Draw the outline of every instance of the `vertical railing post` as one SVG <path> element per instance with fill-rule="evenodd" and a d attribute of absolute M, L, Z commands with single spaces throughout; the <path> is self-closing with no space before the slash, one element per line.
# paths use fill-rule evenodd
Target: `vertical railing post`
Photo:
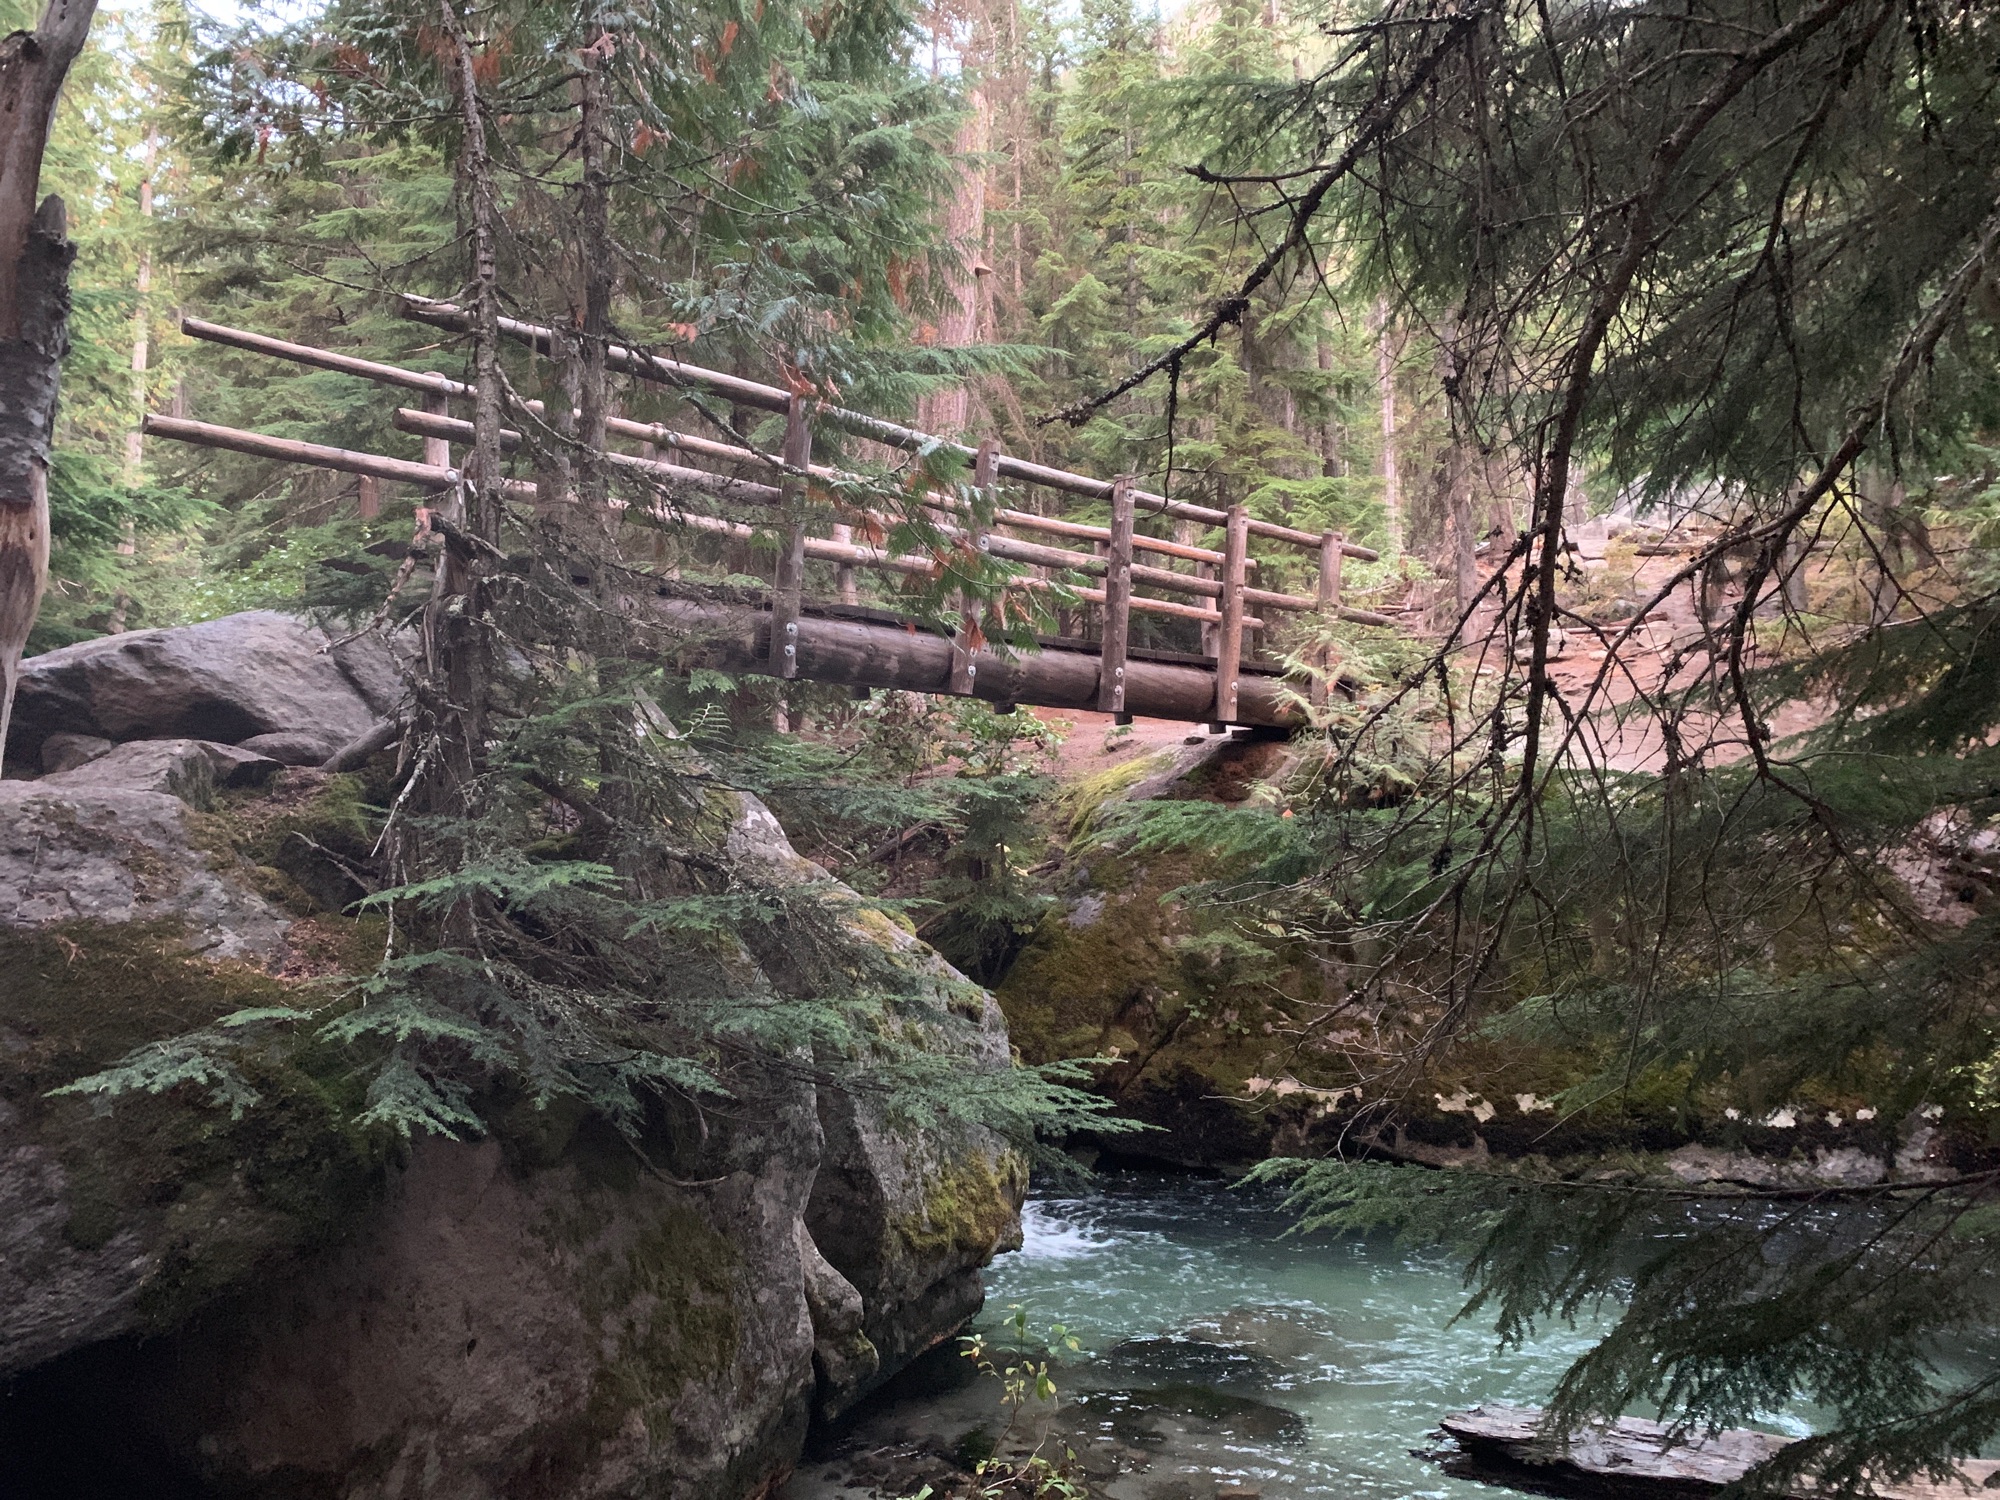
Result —
<path fill-rule="evenodd" d="M 1323 533 L 1320 541 L 1318 587 L 1317 591 L 1319 628 L 1325 632 L 1337 618 L 1341 595 L 1344 538 L 1341 533 L 1329 530 Z M 1333 662 L 1333 648 L 1329 641 L 1323 640 L 1315 653 L 1315 667 L 1310 686 L 1310 700 L 1314 706 L 1324 706 L 1328 699 Z"/>
<path fill-rule="evenodd" d="M 380 481 L 376 476 L 366 474 L 357 476 L 357 509 L 359 517 L 364 520 L 375 519 L 380 515 Z"/>
<path fill-rule="evenodd" d="M 1200 654 L 1212 657 L 1217 654 L 1217 637 L 1218 627 L 1216 623 L 1204 620 L 1199 626 L 1200 640 Z M 1206 580 L 1213 579 L 1218 575 L 1215 565 L 1205 562 L 1195 562 L 1194 567 L 1194 576 L 1198 579 Z"/>
<path fill-rule="evenodd" d="M 444 438 L 426 436 L 423 440 L 423 462 L 427 465 L 444 468 L 451 468 L 450 443 Z M 449 399 L 441 393 L 426 393 L 423 404 L 425 412 L 440 416 L 449 416 Z"/>
<path fill-rule="evenodd" d="M 1101 634 L 1098 711 L 1113 714 L 1119 724 L 1129 723 L 1132 717 L 1126 710 L 1126 665 L 1128 656 L 1134 523 L 1133 476 L 1122 475 L 1115 479 L 1111 499 L 1111 518 L 1105 586 L 1104 622 Z"/>
<path fill-rule="evenodd" d="M 804 566 L 806 480 L 803 476 L 810 463 L 811 440 L 804 396 L 794 393 L 789 402 L 781 457 L 788 469 L 781 479 L 779 507 L 780 541 L 774 576 L 770 658 L 778 678 L 796 678 L 799 669 L 800 621 Z"/>
<path fill-rule="evenodd" d="M 851 563 L 842 562 L 836 566 L 836 580 L 837 598 L 841 604 L 850 606 L 859 604 L 859 595 L 856 569 Z M 836 522 L 830 525 L 830 537 L 834 542 L 851 545 L 853 538 L 853 526 L 849 523 Z"/>
<path fill-rule="evenodd" d="M 982 641 L 980 604 L 969 592 L 961 590 L 959 628 L 953 640 L 948 691 L 955 695 L 973 694 L 976 675 L 975 657 Z M 981 442 L 976 451 L 973 474 L 974 486 L 981 492 L 983 509 L 989 514 L 994 502 L 999 448 L 998 440 L 990 438 Z M 968 542 L 975 555 L 983 554 L 987 523 L 984 516 L 976 514 L 967 522 Z"/>
<path fill-rule="evenodd" d="M 1219 626 L 1216 647 L 1216 695 L 1213 719 L 1216 726 L 1225 726 L 1237 720 L 1239 682 L 1243 641 L 1243 593 L 1247 558 L 1248 512 L 1241 504 L 1229 508 L 1226 525 Z"/>
<path fill-rule="evenodd" d="M 1246 627 L 1246 653 L 1253 660 L 1263 657 L 1265 640 L 1264 626 Z M 1253 558 L 1246 558 L 1246 585 L 1256 588 L 1265 588 L 1262 560 Z"/>

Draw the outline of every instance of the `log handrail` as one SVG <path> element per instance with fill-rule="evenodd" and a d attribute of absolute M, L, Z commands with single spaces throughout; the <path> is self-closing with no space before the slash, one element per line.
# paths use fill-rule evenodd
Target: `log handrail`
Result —
<path fill-rule="evenodd" d="M 609 365 L 640 378 L 683 387 L 705 387 L 737 403 L 781 414 L 790 395 L 782 389 L 702 367 L 613 345 L 606 353 Z M 969 464 L 977 457 L 975 448 L 869 415 L 828 404 L 815 406 L 814 417 L 838 429 L 903 451 L 956 453 Z M 994 462 L 997 476 L 1104 500 L 1110 499 L 1114 483 L 999 453 Z M 1225 527 L 1230 513 L 1134 489 L 1135 507 L 1149 513 Z M 402 305 L 407 316 L 427 324 L 462 331 L 468 324 L 467 314 L 451 302 L 403 294 Z M 1317 551 L 1323 535 L 1253 518 L 1246 523 L 1249 534 Z M 544 352 L 555 348 L 555 337 L 549 328 L 503 317 L 499 332 Z M 1378 551 L 1342 541 L 1343 555 L 1367 561 L 1380 560 Z"/>
<path fill-rule="evenodd" d="M 947 536 L 970 541 L 981 550 L 1004 560 L 1096 575 L 1106 571 L 1105 557 L 994 535 L 978 536 L 966 529 L 942 523 L 939 529 Z M 607 454 L 609 464 L 645 476 L 759 504 L 777 504 L 779 489 L 625 454 Z M 1130 571 L 1133 584 L 1204 598 L 1220 598 L 1224 587 L 1220 581 L 1134 563 Z M 399 429 L 431 437 L 470 441 L 471 423 L 402 408 L 393 419 Z M 1243 601 L 1270 610 L 1295 613 L 1318 613 L 1322 603 L 1314 598 L 1244 586 Z M 1339 617 L 1350 622 L 1377 625 L 1394 623 L 1386 615 L 1343 607 L 1336 608 Z M 969 508 L 957 498 L 932 494 L 926 501 L 927 508 L 962 514 Z M 855 511 L 854 518 L 886 529 L 892 519 L 874 511 Z M 1076 525 L 1076 530 L 1094 539 L 1111 540 L 1111 529 Z M 512 450 L 523 440 L 517 431 L 502 430 L 502 450 Z M 816 477 L 847 478 L 838 471 L 817 465 L 807 467 Z M 747 458 L 769 463 L 764 456 L 747 449 L 739 451 Z M 998 512 L 996 522 L 1016 513 Z"/>
<path fill-rule="evenodd" d="M 607 419 L 608 433 L 642 443 L 641 456 L 606 450 L 602 461 L 654 489 L 655 501 L 611 502 L 629 518 L 711 534 L 765 538 L 773 527 L 684 512 L 670 497 L 691 491 L 772 511 L 779 552 L 760 669 L 783 679 L 800 675 L 805 561 L 836 563 L 847 598 L 853 566 L 938 578 L 953 569 L 948 548 L 932 556 L 902 556 L 852 542 L 851 524 L 882 532 L 896 523 L 839 491 L 868 479 L 811 460 L 811 430 L 818 424 L 917 454 L 949 451 L 972 461 L 977 498 L 960 487 L 917 492 L 949 546 L 1034 569 L 1005 579 L 998 587 L 1101 605 L 1094 700 L 1125 721 L 1124 675 L 1132 610 L 1199 621 L 1214 668 L 1211 720 L 1238 723 L 1244 648 L 1257 642 L 1272 612 L 1308 613 L 1384 627 L 1394 622 L 1384 614 L 1347 607 L 1340 597 L 1343 559 L 1379 556 L 1330 530 L 1316 534 L 1253 518 L 1242 503 L 1219 511 L 1140 491 L 1127 476 L 1109 482 L 1005 455 L 990 437 L 973 448 L 774 386 L 614 344 L 606 353 L 611 367 L 650 381 L 705 390 L 733 403 L 785 415 L 782 456 L 619 416 Z M 151 435 L 358 474 L 365 494 L 384 478 L 433 491 L 455 491 L 463 479 L 451 462 L 452 443 L 470 443 L 474 425 L 450 416 L 450 402 L 470 398 L 471 386 L 437 372 L 419 371 L 184 317 L 183 330 L 195 338 L 422 393 L 422 410 L 398 409 L 393 424 L 424 439 L 422 463 L 171 417 L 148 416 L 141 429 Z M 1110 501 L 1109 527 L 995 506 L 995 485 L 1003 478 Z M 1315 598 L 1262 588 L 1247 548 L 1253 536 L 1311 549 L 1319 572 Z M 945 692 L 974 693 L 982 642 L 982 607 L 961 591 L 958 627 L 949 643 Z M 1223 529 L 1222 550 L 1138 534 L 1133 524 L 1141 512 Z M 806 495 L 816 480 L 831 486 L 836 522 L 831 540 L 806 535 Z M 402 308 L 413 319 L 455 330 L 468 326 L 465 313 L 452 303 L 405 296 Z M 503 317 L 502 335 L 553 352 L 563 339 L 549 328 Z M 1323 705 L 1333 661 L 1323 645 L 1312 652 L 1312 702 Z M 1096 544 L 1089 552 L 1022 539 L 1016 531 Z M 545 415 L 544 402 L 514 400 L 523 427 Z M 507 479 L 504 494 L 535 500 L 536 483 Z M 660 459 L 662 449 L 710 464 L 698 469 Z M 1194 605 L 1139 594 L 1138 590 L 1196 596 Z M 502 430 L 503 452 L 527 442 L 521 432 Z M 1135 551 L 1159 555 L 1168 567 L 1138 563 Z M 1102 577 L 1103 588 L 1078 587 L 1075 578 Z M 771 483 L 737 477 L 747 465 Z M 1193 573 L 1175 571 L 1172 561 L 1194 564 Z"/>
<path fill-rule="evenodd" d="M 922 555 L 890 553 L 887 548 L 809 537 L 805 538 L 805 554 L 811 559 L 935 579 L 941 571 L 937 558 Z M 715 516 L 653 513 L 641 517 L 661 524 L 749 541 L 759 535 L 759 527 Z M 1031 592 L 1048 593 L 1101 605 L 1107 602 L 1105 590 L 1068 586 L 1043 578 L 1023 577 L 1009 581 L 1009 587 Z M 1134 611 L 1212 623 L 1221 619 L 1216 610 L 1135 596 L 1129 602 Z M 1262 618 L 1245 615 L 1245 625 L 1261 628 L 1267 623 Z"/>

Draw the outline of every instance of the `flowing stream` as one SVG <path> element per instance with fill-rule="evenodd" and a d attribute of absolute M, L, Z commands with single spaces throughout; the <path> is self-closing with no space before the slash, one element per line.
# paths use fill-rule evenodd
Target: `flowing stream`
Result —
<path fill-rule="evenodd" d="M 1271 1198 L 1208 1181 L 1132 1173 L 1104 1178 L 1082 1195 L 1041 1197 L 1027 1205 L 1023 1250 L 998 1258 L 988 1273 L 988 1303 L 976 1326 L 994 1337 L 1010 1336 L 1010 1308 L 1026 1307 L 1031 1334 L 1063 1322 L 1082 1346 L 1055 1374 L 1060 1393 L 1055 1404 L 1028 1402 L 1010 1432 L 997 1381 L 972 1377 L 967 1361 L 940 1350 L 906 1375 L 824 1457 L 800 1469 L 786 1500 L 848 1500 L 911 1495 L 1001 1439 L 1010 1451 L 1042 1441 L 1045 1454 L 1075 1448 L 1081 1469 L 1113 1500 L 1289 1500 L 1311 1496 L 1361 1500 L 1491 1500 L 1499 1491 L 1451 1478 L 1417 1455 L 1441 1414 L 1483 1401 L 1540 1404 L 1566 1365 L 1591 1342 L 1591 1329 L 1555 1327 L 1524 1348 L 1498 1349 L 1489 1321 L 1452 1322 L 1466 1296 L 1455 1264 L 1442 1256 L 1387 1244 L 1280 1237 L 1287 1223 Z"/>

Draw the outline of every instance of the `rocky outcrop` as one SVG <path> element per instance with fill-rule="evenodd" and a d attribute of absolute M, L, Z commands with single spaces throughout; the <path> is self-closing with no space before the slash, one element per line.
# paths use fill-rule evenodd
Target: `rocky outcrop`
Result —
<path fill-rule="evenodd" d="M 372 1195 L 379 1172 L 379 1150 L 345 1123 L 349 1109 L 333 1059 L 273 1052 L 246 1060 L 241 1081 L 258 1108 L 241 1114 L 201 1105 L 202 1077 L 170 1096 L 134 1096 L 110 1111 L 53 1091 L 153 1041 L 198 1030 L 229 1014 L 298 998 L 257 963 L 216 959 L 215 931 L 156 920 L 70 920 L 39 927 L 0 927 L 0 1380 L 104 1339 L 165 1332 L 248 1276 L 323 1238 Z M 226 910 L 243 952 L 277 947 L 287 927 L 249 891 L 230 891 Z M 181 805 L 168 798 L 126 794 L 158 804 L 159 825 L 167 825 Z"/>
<path fill-rule="evenodd" d="M 320 629 L 291 616 L 271 611 L 253 611 L 186 627 L 128 632 L 71 645 L 24 661 L 5 758 L 23 767 L 41 767 L 43 742 L 57 734 L 93 736 L 115 742 L 184 738 L 229 744 L 280 733 L 322 748 L 321 760 L 395 708 L 403 695 L 403 680 L 391 650 L 374 633 L 336 644 Z"/>
<path fill-rule="evenodd" d="M 254 786 L 266 782 L 282 768 L 281 763 L 247 748 L 189 739 L 140 740 L 112 747 L 79 765 L 41 778 L 43 790 L 102 788 L 169 793 L 198 808 L 211 805 L 215 789 Z"/>
<path fill-rule="evenodd" d="M 812 1238 L 828 1262 L 856 1292 L 863 1312 L 859 1330 L 876 1352 L 876 1368 L 856 1379 L 851 1373 L 823 1395 L 825 1415 L 837 1415 L 927 1349 L 956 1332 L 984 1301 L 980 1270 L 999 1252 L 1020 1247 L 1019 1209 L 1027 1184 L 1025 1165 L 996 1139 L 916 1133 L 892 1126 L 877 1109 L 850 1093 L 822 1088 L 817 1105 L 827 1147 L 805 1220 Z"/>
<path fill-rule="evenodd" d="M 810 1418 L 816 1376 L 799 1225 L 819 1155 L 809 1091 L 785 1082 L 761 1100 L 756 1128 L 720 1133 L 673 1165 L 706 1175 L 688 1180 L 648 1164 L 617 1133 L 574 1113 L 513 1138 L 420 1144 L 351 1232 L 300 1269 L 211 1304 L 165 1337 L 91 1346 L 43 1370 L 24 1388 L 29 1410 L 60 1426 L 85 1408 L 158 1459 L 158 1470 L 199 1494 L 325 1493 L 363 1500 L 472 1500 L 521 1495 L 715 1500 L 760 1492 L 800 1451 Z M 672 1149 L 665 1122 L 652 1146 Z"/>
<path fill-rule="evenodd" d="M 93 770 L 88 767 L 37 782 L 0 782 L 0 930 L 82 925 L 168 924 L 186 937 L 191 948 L 213 959 L 273 960 L 281 952 L 289 918 L 232 869 L 234 860 L 201 847 L 187 802 L 165 792 L 92 784 L 64 784 Z M 104 998 L 79 993 L 78 1005 Z"/>
<path fill-rule="evenodd" d="M 488 1100 L 489 1139 L 398 1144 L 353 1128 L 367 1071 L 300 1028 L 243 1061 L 253 1108 L 216 1107 L 196 1062 L 181 1086 L 103 1107 L 52 1091 L 151 1042 L 214 1026 L 232 1012 L 323 1001 L 299 976 L 367 965 L 380 926 L 318 909 L 291 870 L 257 864 L 292 844 L 263 825 L 334 815 L 292 808 L 301 796 L 355 800 L 318 772 L 276 772 L 268 792 L 203 813 L 180 795 L 109 785 L 97 769 L 116 758 L 214 766 L 199 742 L 126 744 L 40 781 L 0 783 L 0 1373 L 0 1446 L 24 1495 L 134 1493 L 339 1495 L 357 1500 L 474 1500 L 521 1495 L 727 1500 L 768 1493 L 796 1458 L 811 1422 L 833 1418 L 978 1308 L 981 1264 L 1016 1237 L 1021 1168 L 994 1137 L 892 1120 L 875 1100 L 834 1089 L 792 1058 L 744 1068 L 724 1109 L 658 1104 L 635 1140 L 579 1109 Z M 890 919 L 854 903 L 846 918 L 874 952 L 929 986 L 909 1016 L 972 1070 L 1009 1065 L 994 1003 Z M 754 799 L 744 799 L 728 854 L 774 884 L 827 883 Z M 776 952 L 749 955 L 778 991 L 803 981 Z M 166 641 L 158 659 L 184 659 L 184 642 Z"/>
<path fill-rule="evenodd" d="M 816 1091 L 816 1111 L 825 1146 L 804 1225 L 827 1269 L 853 1296 L 822 1279 L 817 1294 L 822 1418 L 835 1418 L 935 1343 L 953 1334 L 982 1304 L 981 1268 L 997 1253 L 1019 1246 L 1019 1208 L 1026 1189 L 1026 1166 L 990 1132 L 940 1123 L 922 1131 L 890 1119 L 878 1100 L 824 1085 Z M 940 1031 L 940 1043 L 976 1072 L 1012 1065 L 1004 1019 L 991 994 L 969 982 L 909 930 L 847 895 L 848 919 L 902 974 L 912 994 L 908 1023 Z M 748 797 L 727 841 L 730 856 L 775 882 L 828 884 L 826 871 L 795 853 L 768 808 Z M 786 952 L 776 948 L 755 955 L 775 984 L 798 992 L 807 983 Z M 944 1044 L 938 1018 L 947 1018 L 952 1040 Z M 860 1305 L 858 1325 L 848 1310 Z"/>

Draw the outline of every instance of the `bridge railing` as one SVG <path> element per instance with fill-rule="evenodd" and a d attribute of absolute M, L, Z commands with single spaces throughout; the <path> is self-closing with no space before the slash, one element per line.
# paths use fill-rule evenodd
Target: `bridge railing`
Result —
<path fill-rule="evenodd" d="M 1100 663 L 1098 709 L 1123 717 L 1131 612 L 1192 619 L 1202 624 L 1203 654 L 1216 661 L 1215 721 L 1234 722 L 1246 635 L 1264 631 L 1277 612 L 1309 613 L 1371 624 L 1391 624 L 1386 616 L 1344 605 L 1340 578 L 1345 557 L 1374 560 L 1378 554 L 1331 531 L 1312 533 L 1251 517 L 1241 504 L 1221 511 L 1142 491 L 1128 476 L 1106 481 L 1006 455 L 994 441 L 971 447 L 730 374 L 613 345 L 610 367 L 644 380 L 698 391 L 786 418 L 783 448 L 778 455 L 620 416 L 607 420 L 610 435 L 641 444 L 641 455 L 607 452 L 606 462 L 638 478 L 776 511 L 780 545 L 773 581 L 770 670 L 780 678 L 796 676 L 806 560 L 832 562 L 845 578 L 852 567 L 935 577 L 936 558 L 900 555 L 852 539 L 853 527 L 884 535 L 891 518 L 864 508 L 848 508 L 831 538 L 807 535 L 805 493 L 807 481 L 852 478 L 811 459 L 811 429 L 819 424 L 906 452 L 956 451 L 972 465 L 974 485 L 989 495 L 976 510 L 956 494 L 928 490 L 921 500 L 944 535 L 985 554 L 1045 571 L 1102 581 L 1100 587 L 1064 585 L 1048 575 L 1022 574 L 1008 588 L 1049 593 L 1098 607 Z M 363 512 L 372 512 L 381 479 L 437 490 L 457 485 L 450 444 L 471 442 L 473 425 L 450 414 L 451 402 L 471 400 L 472 387 L 454 379 L 187 318 L 182 331 L 196 338 L 421 393 L 424 406 L 397 410 L 394 425 L 423 439 L 422 464 L 168 417 L 148 417 L 146 431 L 164 437 L 359 474 Z M 995 490 L 1002 479 L 1109 501 L 1110 525 L 1099 526 L 998 505 Z M 1249 541 L 1252 536 L 1308 552 L 1318 581 L 1311 597 L 1253 585 Z M 982 624 L 977 604 L 967 598 L 953 649 L 950 692 L 972 693 Z M 1146 535 L 1135 530 L 1141 514 L 1222 529 L 1220 549 Z M 699 532 L 748 539 L 758 529 L 730 519 L 675 511 L 672 523 Z M 408 298 L 405 311 L 420 321 L 462 330 L 467 316 L 453 304 Z M 557 342 L 548 328 L 503 318 L 503 334 L 546 352 Z M 670 462 L 660 454 L 764 473 L 770 484 Z M 1007 534 L 1023 532 L 1091 545 L 1088 552 Z M 1330 662 L 1320 658 L 1311 694 L 1322 701 Z M 512 479 L 508 492 L 533 499 L 534 484 Z M 502 448 L 518 448 L 522 435 L 505 431 Z M 1141 552 L 1165 560 L 1165 567 L 1135 560 Z"/>

